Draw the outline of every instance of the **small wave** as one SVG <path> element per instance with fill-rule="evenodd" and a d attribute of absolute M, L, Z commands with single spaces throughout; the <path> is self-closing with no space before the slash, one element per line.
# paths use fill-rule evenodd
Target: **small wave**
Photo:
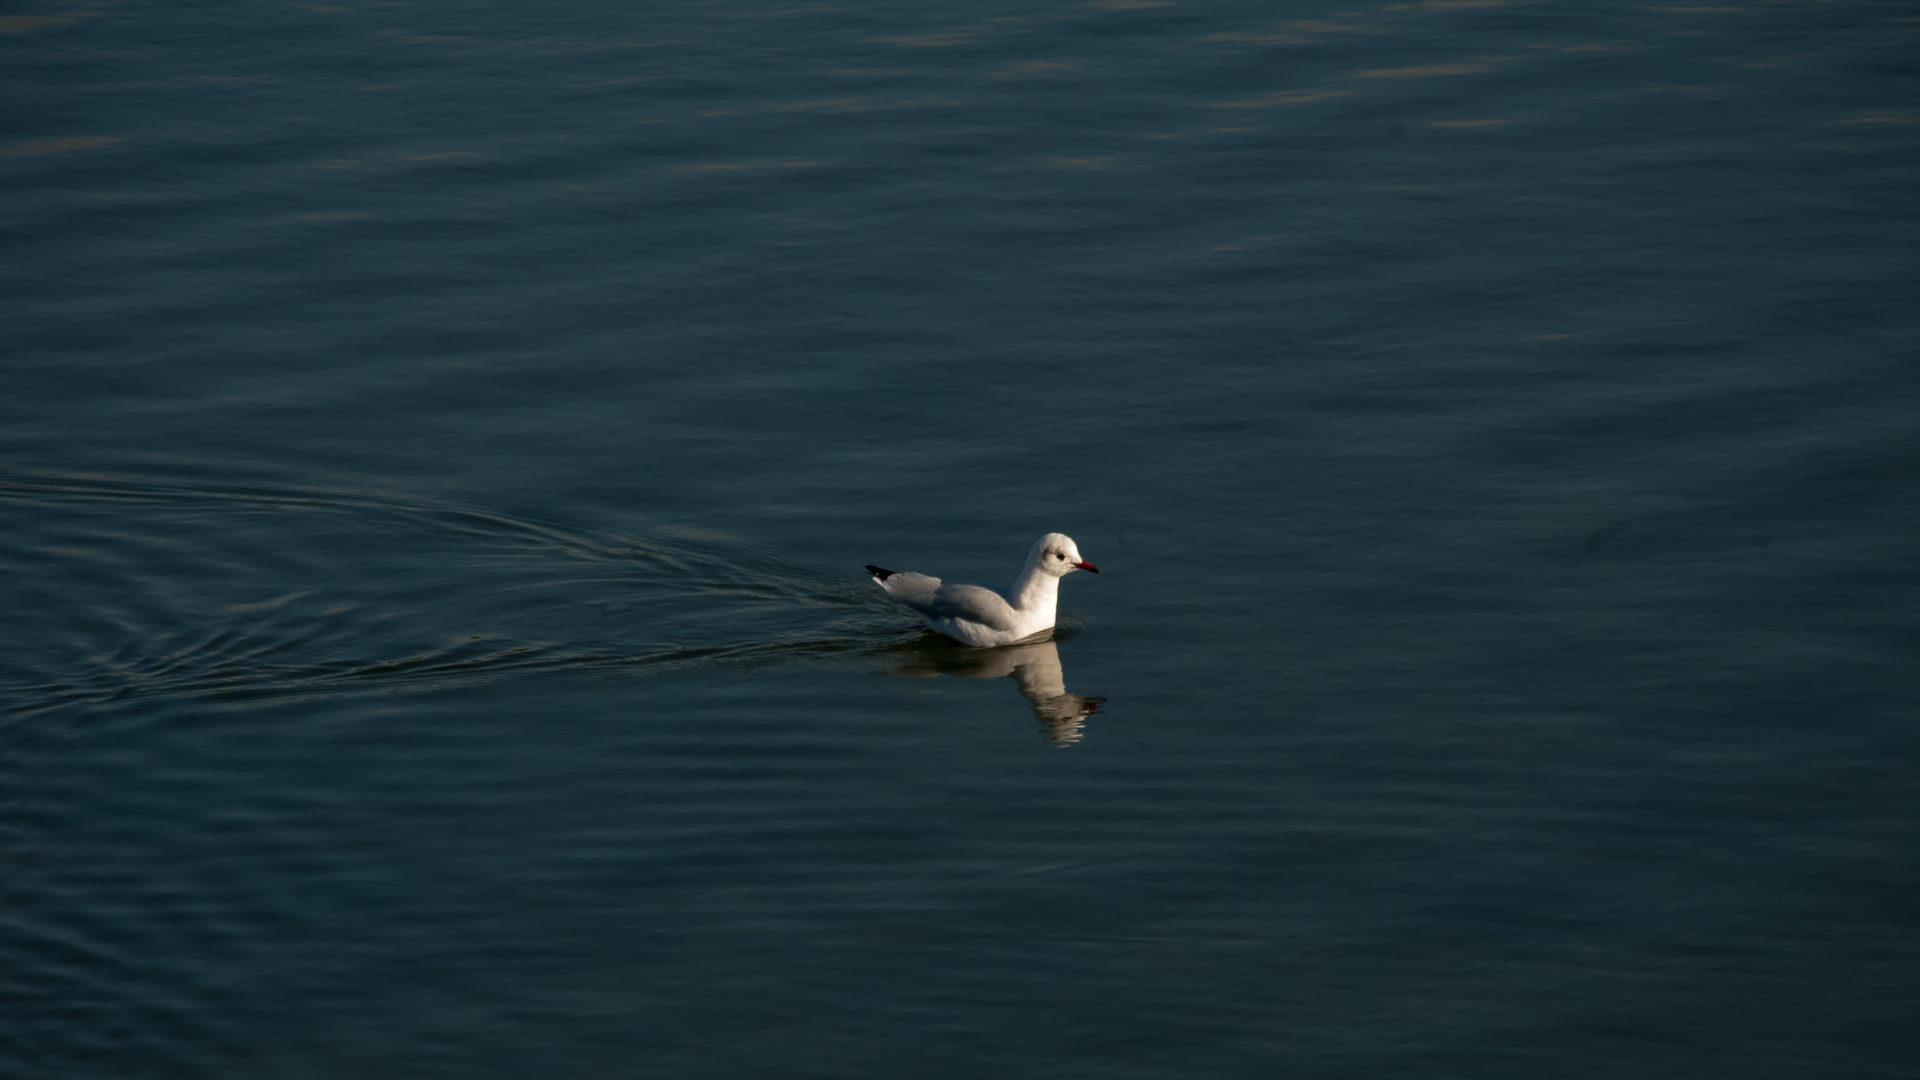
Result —
<path fill-rule="evenodd" d="M 663 673 L 716 665 L 760 666 L 860 653 L 878 608 L 857 574 L 838 574 L 838 564 L 716 531 L 682 526 L 603 532 L 541 517 L 374 489 L 209 481 L 204 477 L 13 473 L 0 477 L 0 562 L 26 583 L 9 664 L 0 683 L 21 716 L 59 709 L 116 707 L 130 699 L 170 698 L 237 702 L 313 695 L 433 689 L 532 671 Z"/>

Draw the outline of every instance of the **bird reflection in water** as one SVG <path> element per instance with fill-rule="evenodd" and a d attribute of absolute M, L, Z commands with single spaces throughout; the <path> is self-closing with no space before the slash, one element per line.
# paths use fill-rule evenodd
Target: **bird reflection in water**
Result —
<path fill-rule="evenodd" d="M 1013 645 L 990 648 L 967 647 L 930 633 L 914 642 L 901 653 L 894 673 L 919 678 L 949 675 L 973 678 L 1011 677 L 1037 717 L 1043 740 L 1065 747 L 1082 739 L 1086 718 L 1098 713 L 1107 699 L 1102 696 L 1083 696 L 1067 692 L 1057 644 L 1050 637 Z"/>

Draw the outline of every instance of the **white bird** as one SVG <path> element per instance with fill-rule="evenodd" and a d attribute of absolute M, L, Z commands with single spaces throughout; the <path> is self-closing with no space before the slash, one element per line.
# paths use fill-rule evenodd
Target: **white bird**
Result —
<path fill-rule="evenodd" d="M 1010 589 L 970 584 L 945 584 L 938 578 L 914 572 L 896 572 L 866 565 L 874 580 L 890 597 L 920 615 L 929 627 L 964 644 L 978 646 L 1010 645 L 1054 628 L 1060 579 L 1077 569 L 1098 573 L 1097 567 L 1082 558 L 1074 541 L 1062 533 L 1049 533 L 1035 542 L 1022 572 Z"/>

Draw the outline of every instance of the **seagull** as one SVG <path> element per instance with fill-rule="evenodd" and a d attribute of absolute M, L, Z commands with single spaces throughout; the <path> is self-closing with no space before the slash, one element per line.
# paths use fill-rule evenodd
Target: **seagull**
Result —
<path fill-rule="evenodd" d="M 920 615 L 929 627 L 963 644 L 978 646 L 1008 645 L 1048 631 L 1054 628 L 1060 579 L 1077 570 L 1099 573 L 1096 567 L 1082 558 L 1073 539 L 1060 533 L 1049 533 L 1034 543 L 1022 572 L 1010 589 L 970 584 L 945 584 L 938 578 L 914 572 L 895 572 L 872 565 L 864 567 L 888 596 Z"/>

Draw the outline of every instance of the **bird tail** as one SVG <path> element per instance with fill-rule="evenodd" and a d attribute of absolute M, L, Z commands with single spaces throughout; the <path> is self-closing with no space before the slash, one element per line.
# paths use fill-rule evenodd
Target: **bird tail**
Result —
<path fill-rule="evenodd" d="M 875 576 L 877 580 L 883 582 L 895 573 L 894 571 L 886 570 L 874 565 L 869 564 L 864 567 L 867 571 Z"/>

